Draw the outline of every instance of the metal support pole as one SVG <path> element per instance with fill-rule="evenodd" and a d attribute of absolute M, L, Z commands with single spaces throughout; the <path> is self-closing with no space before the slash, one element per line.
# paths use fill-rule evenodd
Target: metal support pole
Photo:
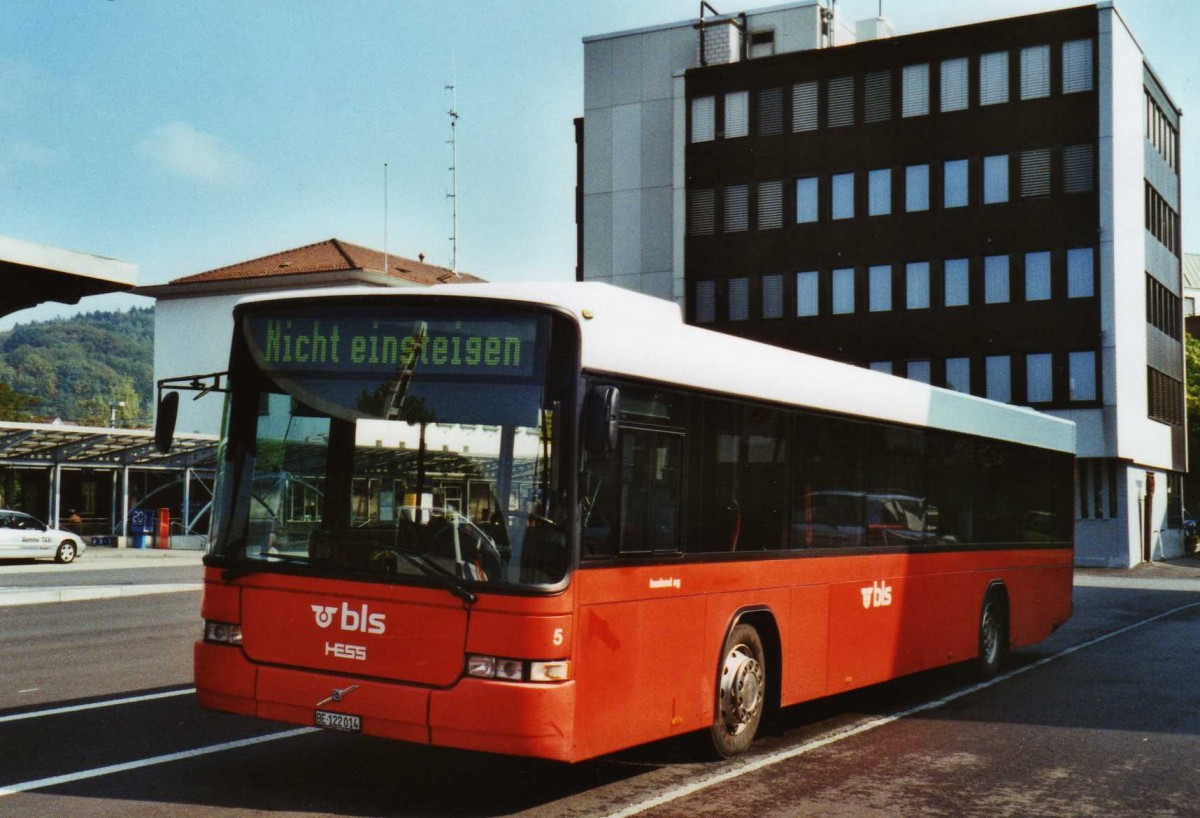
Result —
<path fill-rule="evenodd" d="M 49 524 L 51 528 L 58 528 L 61 509 L 61 488 L 62 466 L 57 464 L 51 469 L 51 474 Z"/>
<path fill-rule="evenodd" d="M 121 492 L 122 496 L 121 507 L 120 536 L 129 537 L 128 529 L 129 507 L 129 466 L 122 467 L 122 485 Z"/>
<path fill-rule="evenodd" d="M 189 466 L 184 472 L 183 497 L 183 506 L 181 511 L 181 515 L 183 524 L 183 532 L 186 536 L 191 533 L 190 500 L 190 489 L 192 477 L 192 470 Z"/>

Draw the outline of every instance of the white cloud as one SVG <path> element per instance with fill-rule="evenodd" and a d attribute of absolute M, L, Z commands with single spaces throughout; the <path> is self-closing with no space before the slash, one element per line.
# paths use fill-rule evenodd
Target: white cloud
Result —
<path fill-rule="evenodd" d="M 253 169 L 249 160 L 234 150 L 220 143 L 217 138 L 184 122 L 171 122 L 154 128 L 151 134 L 139 143 L 140 151 L 170 172 L 189 179 L 219 186 L 241 186 L 251 178 Z"/>

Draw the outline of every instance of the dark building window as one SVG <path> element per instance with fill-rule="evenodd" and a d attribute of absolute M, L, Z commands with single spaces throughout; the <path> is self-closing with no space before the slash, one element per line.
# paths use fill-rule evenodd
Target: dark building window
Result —
<path fill-rule="evenodd" d="M 891 168 L 882 168 L 868 171 L 868 216 L 887 215 L 891 213 L 892 190 L 891 185 Z"/>
<path fill-rule="evenodd" d="M 694 286 L 694 318 L 697 323 L 712 323 L 715 319 L 715 282 L 710 280 L 696 282 Z"/>
<path fill-rule="evenodd" d="M 1053 378 L 1052 355 L 1048 353 L 1026 354 L 1026 402 L 1031 404 L 1040 403 L 1049 403 L 1053 401 Z"/>
<path fill-rule="evenodd" d="M 691 100 L 691 142 L 696 143 L 711 141 L 715 139 L 715 98 L 712 96 L 696 97 Z"/>
<path fill-rule="evenodd" d="M 868 308 L 870 312 L 883 312 L 892 310 L 892 269 L 890 265 L 878 265 L 868 268 Z"/>
<path fill-rule="evenodd" d="M 829 128 L 849 126 L 854 125 L 854 112 L 855 108 L 854 91 L 854 76 L 848 76 L 828 80 L 827 124 Z"/>
<path fill-rule="evenodd" d="M 855 272 L 853 268 L 843 268 L 832 270 L 832 314 L 852 314 L 855 310 Z"/>
<path fill-rule="evenodd" d="M 929 111 L 929 64 L 924 64 L 904 66 L 902 73 L 902 117 L 907 118 L 928 115 Z"/>
<path fill-rule="evenodd" d="M 814 81 L 793 85 L 792 131 L 796 132 L 813 131 L 818 128 L 818 83 Z"/>
<path fill-rule="evenodd" d="M 1020 98 L 1024 100 L 1050 96 L 1050 45 L 1038 45 L 1021 49 L 1021 75 Z"/>
<path fill-rule="evenodd" d="M 762 318 L 767 319 L 783 318 L 783 277 L 780 273 L 762 276 L 761 281 L 761 300 Z"/>
<path fill-rule="evenodd" d="M 1095 351 L 1080 351 L 1068 353 L 1069 381 L 1070 390 L 1069 397 L 1070 401 L 1083 402 L 1095 401 L 1097 396 L 1096 355 Z"/>
<path fill-rule="evenodd" d="M 730 321 L 746 321 L 749 317 L 749 280 L 745 277 L 731 278 L 728 283 L 728 317 Z"/>
<path fill-rule="evenodd" d="M 864 92 L 865 96 L 864 115 L 865 122 L 870 123 L 890 120 L 892 113 L 892 103 L 891 72 L 887 70 L 865 74 L 864 83 Z"/>
<path fill-rule="evenodd" d="M 781 181 L 772 181 L 758 183 L 757 225 L 760 230 L 774 229 L 781 228 L 783 223 L 782 204 L 782 190 L 783 186 Z"/>
<path fill-rule="evenodd" d="M 1094 144 L 1086 144 L 1069 146 L 1062 148 L 1063 178 L 1063 193 L 1069 193 L 1092 192 L 1095 188 L 1094 157 Z"/>
<path fill-rule="evenodd" d="M 1145 185 L 1145 198 L 1146 228 L 1169 250 L 1177 256 L 1179 255 L 1178 238 L 1179 217 L 1166 201 L 1151 184 L 1147 181 Z"/>
<path fill-rule="evenodd" d="M 810 177 L 796 180 L 796 223 L 810 223 L 817 222 L 819 218 L 819 179 L 815 177 Z"/>
<path fill-rule="evenodd" d="M 1178 132 L 1166 117 L 1149 90 L 1144 88 L 1145 116 L 1145 136 L 1174 171 L 1178 174 Z"/>
<path fill-rule="evenodd" d="M 724 203 L 724 232 L 739 232 L 746 231 L 749 226 L 748 201 L 748 187 L 744 185 L 733 185 L 725 188 Z"/>
<path fill-rule="evenodd" d="M 1180 298 L 1147 273 L 1146 278 L 1146 304 L 1147 322 L 1175 340 L 1180 340 L 1182 319 Z"/>
<path fill-rule="evenodd" d="M 1003 203 L 1009 201 L 1009 165 L 1007 153 L 984 157 L 983 168 L 983 204 Z"/>
<path fill-rule="evenodd" d="M 943 208 L 965 207 L 969 204 L 968 159 L 946 161 L 943 165 Z"/>
<path fill-rule="evenodd" d="M 913 262 L 906 265 L 906 308 L 909 310 L 926 309 L 930 307 L 930 266 L 928 262 Z"/>
<path fill-rule="evenodd" d="M 986 397 L 991 400 L 1007 403 L 1011 402 L 1012 395 L 1011 388 L 1011 358 L 1005 354 L 985 357 Z"/>
<path fill-rule="evenodd" d="M 1152 367 L 1148 367 L 1148 414 L 1151 419 L 1171 425 L 1182 425 L 1184 419 L 1182 382 Z"/>
<path fill-rule="evenodd" d="M 714 215 L 715 207 L 715 191 L 710 189 L 689 190 L 689 211 L 690 231 L 691 235 L 710 235 L 714 233 L 715 225 Z"/>
<path fill-rule="evenodd" d="M 724 115 L 724 138 L 730 138 L 749 136 L 749 97 L 747 91 L 738 91 L 725 94 L 724 104 L 725 108 Z"/>
<path fill-rule="evenodd" d="M 969 260 L 965 258 L 949 259 L 944 262 L 944 303 L 945 307 L 964 306 L 969 304 Z"/>
<path fill-rule="evenodd" d="M 945 382 L 946 388 L 967 394 L 971 393 L 971 374 L 970 359 L 966 357 L 954 357 L 945 359 Z"/>
<path fill-rule="evenodd" d="M 1067 250 L 1067 289 L 1068 298 L 1079 298 L 1092 297 L 1095 291 L 1094 274 L 1094 248 L 1073 248 Z"/>
<path fill-rule="evenodd" d="M 1090 38 L 1065 42 L 1062 46 L 1062 90 L 1064 94 L 1093 91 L 1093 42 Z"/>
<path fill-rule="evenodd" d="M 1051 280 L 1051 255 L 1049 251 L 1027 252 L 1024 259 L 1025 275 L 1025 301 L 1037 301 L 1048 300 L 1052 297 Z"/>
<path fill-rule="evenodd" d="M 796 315 L 800 317 L 809 317 L 819 315 L 820 309 L 819 292 L 820 294 L 819 281 L 820 276 L 816 270 L 796 273 L 796 292 L 797 298 Z"/>
<path fill-rule="evenodd" d="M 758 91 L 758 134 L 766 136 L 782 134 L 783 124 L 782 88 L 770 88 Z"/>
<path fill-rule="evenodd" d="M 905 191 L 905 208 L 906 212 L 928 211 L 930 207 L 929 184 L 929 164 L 906 166 Z"/>
<path fill-rule="evenodd" d="M 941 112 L 964 110 L 968 108 L 969 98 L 968 88 L 969 62 L 966 57 L 942 60 L 940 82 L 941 106 Z"/>
<path fill-rule="evenodd" d="M 834 174 L 831 178 L 831 217 L 836 220 L 853 218 L 855 214 L 855 206 L 854 173 Z"/>
<path fill-rule="evenodd" d="M 1009 259 L 1008 255 L 996 255 L 984 257 L 984 302 L 987 304 L 1006 303 L 1010 301 L 1010 280 Z"/>
<path fill-rule="evenodd" d="M 1006 103 L 1009 98 L 1009 80 L 1008 53 L 1003 51 L 981 55 L 979 62 L 979 93 L 981 106 Z"/>
<path fill-rule="evenodd" d="M 1050 164 L 1050 149 L 1038 149 L 1021 152 L 1020 183 L 1021 197 L 1026 198 L 1049 196 L 1051 191 Z"/>

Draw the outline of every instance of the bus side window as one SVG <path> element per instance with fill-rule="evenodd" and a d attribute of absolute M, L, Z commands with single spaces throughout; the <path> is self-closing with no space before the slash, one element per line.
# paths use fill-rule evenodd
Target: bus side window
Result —
<path fill-rule="evenodd" d="M 622 428 L 620 440 L 621 460 L 620 499 L 621 539 L 620 548 L 622 552 L 673 552 L 679 549 L 681 485 L 682 434 L 662 431 Z"/>
<path fill-rule="evenodd" d="M 621 554 L 673 553 L 680 549 L 684 435 L 677 425 L 684 408 L 677 395 L 622 386 L 622 417 L 617 450 L 604 460 L 588 456 L 583 475 L 582 543 L 584 557 L 600 557 Z"/>

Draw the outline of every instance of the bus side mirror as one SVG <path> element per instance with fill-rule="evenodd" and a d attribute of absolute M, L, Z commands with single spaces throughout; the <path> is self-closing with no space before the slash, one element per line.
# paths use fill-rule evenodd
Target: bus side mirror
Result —
<path fill-rule="evenodd" d="M 179 393 L 171 391 L 165 394 L 159 401 L 155 425 L 155 441 L 156 449 L 164 455 L 170 451 L 176 424 L 179 401 Z"/>
<path fill-rule="evenodd" d="M 620 410 L 620 394 L 618 388 L 609 386 L 591 388 L 586 398 L 583 422 L 583 433 L 585 449 L 591 456 L 606 457 L 614 451 L 617 446 Z"/>

